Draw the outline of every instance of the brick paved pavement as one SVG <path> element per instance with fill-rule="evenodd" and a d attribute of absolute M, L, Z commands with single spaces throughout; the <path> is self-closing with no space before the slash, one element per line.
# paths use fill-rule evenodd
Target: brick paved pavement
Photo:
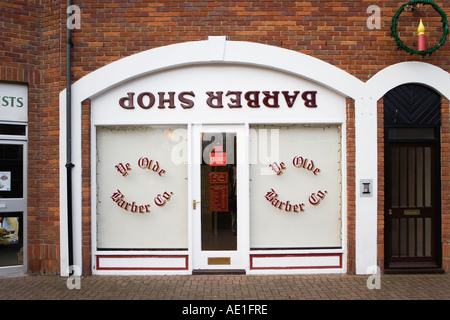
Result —
<path fill-rule="evenodd" d="M 79 278 L 81 289 L 67 289 L 67 278 L 55 276 L 25 276 L 0 278 L 0 309 L 17 311 L 38 310 L 40 314 L 45 314 L 46 318 L 76 315 L 120 319 L 126 319 L 137 316 L 153 319 L 165 318 L 173 320 L 190 318 L 239 319 L 285 319 L 310 317 L 314 315 L 322 318 L 346 313 L 360 317 L 369 315 L 383 317 L 388 314 L 392 317 L 413 318 L 420 310 L 432 310 L 437 314 L 441 312 L 448 312 L 448 300 L 450 300 L 450 274 L 434 274 L 430 275 L 380 275 L 381 289 L 367 289 L 367 276 L 337 275 L 270 275 L 266 276 L 226 275 L 158 276 L 91 276 Z M 252 306 L 265 312 L 261 314 L 251 313 Z M 429 305 L 432 300 L 442 300 L 435 304 Z M 204 313 L 199 315 L 194 312 Z"/>
<path fill-rule="evenodd" d="M 450 274 L 440 274 L 418 275 L 380 275 L 381 289 L 368 289 L 367 284 L 368 276 L 338 275 L 266 275 L 262 276 L 248 275 L 204 275 L 182 276 L 91 276 L 79 278 L 80 289 L 67 289 L 67 278 L 45 275 L 15 276 L 0 278 L 0 300 L 75 300 L 79 299 L 86 300 L 241 300 L 423 300 L 450 300 Z"/>

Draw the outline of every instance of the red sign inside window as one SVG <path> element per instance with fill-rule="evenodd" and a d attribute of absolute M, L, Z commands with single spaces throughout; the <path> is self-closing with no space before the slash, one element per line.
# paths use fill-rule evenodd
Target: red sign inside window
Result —
<path fill-rule="evenodd" d="M 209 210 L 212 212 L 227 212 L 228 210 L 228 185 L 224 184 L 222 185 L 210 185 L 209 192 L 210 190 L 210 206 Z"/>
<path fill-rule="evenodd" d="M 226 164 L 226 153 L 223 152 L 223 147 L 221 146 L 217 146 L 213 148 L 213 150 L 210 155 L 210 166 L 225 166 Z"/>

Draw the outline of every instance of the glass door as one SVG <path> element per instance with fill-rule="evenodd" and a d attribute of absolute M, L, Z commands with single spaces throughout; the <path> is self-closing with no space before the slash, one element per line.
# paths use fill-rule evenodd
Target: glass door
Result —
<path fill-rule="evenodd" d="M 11 273 L 19 273 L 26 272 L 26 243 L 25 239 L 26 235 L 26 178 L 26 142 L 22 141 L 14 141 L 0 140 L 0 275 Z"/>
<path fill-rule="evenodd" d="M 193 193 L 192 206 L 194 242 L 193 265 L 194 270 L 199 269 L 245 269 L 245 245 L 248 238 L 248 211 L 244 210 L 246 201 L 245 196 L 244 161 L 245 157 L 244 134 L 244 126 L 232 125 L 193 125 Z"/>

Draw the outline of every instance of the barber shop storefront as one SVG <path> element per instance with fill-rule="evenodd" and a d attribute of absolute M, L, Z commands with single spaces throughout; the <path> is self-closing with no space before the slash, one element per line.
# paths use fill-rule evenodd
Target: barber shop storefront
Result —
<path fill-rule="evenodd" d="M 74 161 L 82 162 L 90 172 L 90 179 L 80 179 L 80 166 L 74 166 L 73 215 L 74 265 L 82 265 L 80 258 L 90 251 L 92 274 L 191 274 L 214 273 L 262 274 L 279 273 L 347 273 L 349 267 L 362 274 L 378 272 L 380 242 L 377 224 L 385 223 L 386 269 L 400 267 L 441 268 L 439 194 L 439 164 L 441 95 L 421 85 L 398 85 L 405 82 L 403 70 L 425 67 L 448 83 L 448 74 L 433 67 L 414 63 L 401 64 L 369 83 L 364 83 L 333 66 L 305 55 L 258 44 L 228 41 L 225 37 L 211 37 L 205 41 L 182 43 L 144 52 L 107 66 L 74 84 L 78 96 L 74 97 L 75 114 L 89 114 L 88 118 L 74 118 L 73 126 L 74 142 L 72 147 Z M 83 247 L 82 206 L 87 204 L 81 193 L 81 185 L 90 188 L 90 245 Z M 405 99 L 404 106 L 411 105 L 411 92 L 420 97 L 417 107 L 428 109 L 429 118 L 413 120 L 393 99 Z M 384 153 L 386 181 L 378 186 L 380 157 Z M 382 214 L 377 194 L 384 193 L 383 187 L 388 193 Z M 380 125 L 384 127 L 384 140 L 377 135 Z M 65 95 L 61 92 L 61 107 L 64 114 Z M 184 52 L 183 57 L 174 57 L 174 52 Z M 82 128 L 90 127 L 88 136 Z M 380 112 L 385 121 L 379 124 Z M 64 205 L 64 191 L 60 198 Z M 61 185 L 65 185 L 63 173 Z"/>
<path fill-rule="evenodd" d="M 148 273 L 192 273 L 216 270 L 241 273 L 323 269 L 329 272 L 343 272 L 345 252 L 346 147 L 345 98 L 319 84 L 275 70 L 214 62 L 200 65 L 182 66 L 142 76 L 113 88 L 91 100 L 92 120 L 91 135 L 92 207 L 97 209 L 92 221 L 93 243 L 93 272 L 98 274 L 135 272 Z"/>

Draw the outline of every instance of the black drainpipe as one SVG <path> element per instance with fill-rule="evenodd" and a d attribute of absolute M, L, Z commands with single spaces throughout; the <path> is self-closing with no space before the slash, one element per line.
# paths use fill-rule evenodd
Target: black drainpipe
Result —
<path fill-rule="evenodd" d="M 68 233 L 68 248 L 69 270 L 73 263 L 73 248 L 72 203 L 72 168 L 73 168 L 71 148 L 72 148 L 71 118 L 71 49 L 72 47 L 71 28 L 67 25 L 66 60 L 66 149 L 66 160 L 67 182 L 67 211 Z M 71 0 L 67 0 L 67 8 L 68 8 L 72 5 Z M 69 13 L 67 9 L 67 21 L 69 20 Z M 71 272 L 69 271 L 69 275 L 73 274 L 73 267 Z"/>

